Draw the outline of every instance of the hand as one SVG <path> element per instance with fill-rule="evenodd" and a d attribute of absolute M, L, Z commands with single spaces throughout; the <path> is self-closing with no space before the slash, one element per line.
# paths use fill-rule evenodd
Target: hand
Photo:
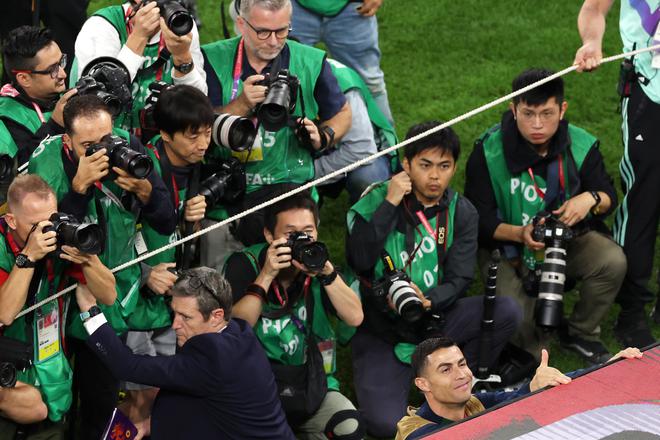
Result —
<path fill-rule="evenodd" d="M 51 119 L 55 121 L 60 127 L 64 127 L 63 116 L 63 111 L 64 107 L 68 101 L 73 95 L 77 94 L 77 89 L 74 88 L 69 90 L 62 95 L 57 102 L 53 111 L 51 115 Z"/>
<path fill-rule="evenodd" d="M 190 48 L 192 41 L 192 31 L 185 35 L 179 36 L 170 30 L 166 24 L 165 20 L 161 17 L 160 20 L 160 30 L 167 48 L 172 55 L 174 64 L 179 65 L 183 63 L 190 63 L 192 60 L 192 56 L 190 52 Z"/>
<path fill-rule="evenodd" d="M 637 348 L 631 347 L 626 348 L 620 351 L 610 359 L 606 362 L 612 362 L 620 358 L 631 359 L 635 358 L 639 359 L 643 357 L 643 353 Z"/>
<path fill-rule="evenodd" d="M 88 254 L 82 252 L 78 249 L 71 246 L 63 245 L 61 247 L 62 253 L 60 253 L 60 258 L 71 262 L 75 264 L 84 265 L 89 264 L 92 258 L 96 257 L 96 256 Z"/>
<path fill-rule="evenodd" d="M 375 15 L 378 10 L 381 6 L 383 0 L 363 0 L 362 5 L 358 6 L 357 10 L 360 15 L 367 17 Z"/>
<path fill-rule="evenodd" d="M 560 384 L 567 384 L 571 382 L 571 378 L 565 375 L 555 368 L 548 366 L 549 355 L 547 349 L 542 349 L 541 356 L 541 361 L 539 366 L 536 370 L 536 374 L 535 375 L 530 383 L 530 389 L 532 392 L 547 386 L 556 386 Z"/>
<path fill-rule="evenodd" d="M 85 312 L 89 310 L 93 306 L 97 305 L 96 299 L 91 292 L 87 286 L 79 283 L 76 288 L 76 298 L 79 308 L 81 312 Z"/>
<path fill-rule="evenodd" d="M 131 34 L 146 41 L 150 39 L 159 30 L 161 17 L 160 14 L 160 10 L 158 7 L 156 2 L 152 2 L 144 6 L 139 8 L 132 19 L 133 28 Z"/>
<path fill-rule="evenodd" d="M 415 283 L 411 282 L 410 284 L 417 296 L 422 302 L 422 304 L 425 310 L 430 310 L 432 306 L 432 301 L 427 298 L 426 297 L 421 290 Z"/>
<path fill-rule="evenodd" d="M 83 156 L 79 158 L 77 171 L 72 182 L 72 187 L 74 191 L 80 194 L 85 194 L 91 185 L 100 180 L 108 174 L 109 170 L 109 158 L 106 154 L 107 150 L 103 148 L 90 156 Z"/>
<path fill-rule="evenodd" d="M 577 50 L 573 64 L 578 66 L 576 70 L 579 72 L 595 70 L 601 64 L 602 58 L 602 45 L 600 41 L 587 41 Z"/>
<path fill-rule="evenodd" d="M 543 242 L 539 242 L 535 241 L 532 237 L 532 233 L 534 226 L 531 222 L 521 228 L 520 233 L 521 231 L 521 242 L 528 248 L 535 251 L 540 250 L 545 248 L 545 244 Z M 543 224 L 545 221 L 545 219 L 541 219 L 538 224 Z"/>
<path fill-rule="evenodd" d="M 584 219 L 594 205 L 595 201 L 593 196 L 589 192 L 584 192 L 577 195 L 564 202 L 559 208 L 553 211 L 554 214 L 560 217 L 558 219 L 570 227 L 575 225 Z"/>
<path fill-rule="evenodd" d="M 205 212 L 207 206 L 204 195 L 198 195 L 191 198 L 186 201 L 184 211 L 184 217 L 185 221 L 191 222 L 195 222 L 200 220 L 204 218 Z"/>
<path fill-rule="evenodd" d="M 406 172 L 402 171 L 391 178 L 387 191 L 386 200 L 395 206 L 398 206 L 401 202 L 404 196 L 408 194 L 412 191 L 412 182 L 410 178 Z"/>
<path fill-rule="evenodd" d="M 152 186 L 148 179 L 139 179 L 134 177 L 124 170 L 117 167 L 113 167 L 112 170 L 119 176 L 115 179 L 115 183 L 121 188 L 136 195 L 145 206 L 149 201 L 152 189 Z"/>
<path fill-rule="evenodd" d="M 308 118 L 302 118 L 302 125 L 307 131 L 309 135 L 312 147 L 317 151 L 321 148 L 322 144 L 321 139 L 321 135 L 316 124 Z"/>
<path fill-rule="evenodd" d="M 243 100 L 245 105 L 251 109 L 252 109 L 265 100 L 267 88 L 266 86 L 254 84 L 265 79 L 264 75 L 252 75 L 243 82 L 243 90 L 239 98 Z"/>
<path fill-rule="evenodd" d="M 34 230 L 30 233 L 25 246 L 22 251 L 32 262 L 38 261 L 51 252 L 56 251 L 57 245 L 56 232 L 52 230 L 44 233 L 43 231 L 44 227 L 52 226 L 51 222 L 46 220 L 39 222 Z"/>
<path fill-rule="evenodd" d="M 286 246 L 287 237 L 281 237 L 271 243 L 267 251 L 266 258 L 262 271 L 266 275 L 272 279 L 276 278 L 280 270 L 285 269 L 291 266 L 291 248 Z"/>
<path fill-rule="evenodd" d="M 292 265 L 310 277 L 314 277 L 320 274 L 324 275 L 328 275 L 334 271 L 334 267 L 330 261 L 326 261 L 324 267 L 320 270 L 312 270 L 308 268 L 303 264 L 295 260 L 292 260 Z"/>
<path fill-rule="evenodd" d="M 177 275 L 167 270 L 176 267 L 176 263 L 160 263 L 152 268 L 147 281 L 146 284 L 153 292 L 159 295 L 166 294 L 175 283 L 177 280 Z"/>

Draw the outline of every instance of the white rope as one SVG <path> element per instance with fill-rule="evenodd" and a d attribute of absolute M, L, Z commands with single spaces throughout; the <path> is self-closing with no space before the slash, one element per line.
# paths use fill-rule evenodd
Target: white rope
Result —
<path fill-rule="evenodd" d="M 113 273 L 117 272 L 160 253 L 184 243 L 246 216 L 295 194 L 299 193 L 328 180 L 357 168 L 377 158 L 388 154 L 402 147 L 443 129 L 449 127 L 496 106 L 537 87 L 576 70 L 577 66 L 573 65 L 545 78 L 507 95 L 490 102 L 442 124 L 360 160 L 287 192 L 235 215 L 158 249 L 144 254 L 135 259 L 120 265 L 112 269 Z M 660 50 L 660 44 L 656 45 L 612 56 L 602 59 L 601 64 L 631 57 L 641 53 L 657 50 Z M 74 289 L 77 283 L 20 312 L 16 318 L 20 317 Z"/>

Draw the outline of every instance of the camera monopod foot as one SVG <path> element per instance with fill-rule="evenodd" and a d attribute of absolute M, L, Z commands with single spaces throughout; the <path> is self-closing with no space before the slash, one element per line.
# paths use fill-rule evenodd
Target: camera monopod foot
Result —
<path fill-rule="evenodd" d="M 472 387 L 474 391 L 478 391 L 483 390 L 488 391 L 502 387 L 502 380 L 499 375 L 491 374 L 487 378 L 481 379 L 474 377 L 472 383 Z"/>

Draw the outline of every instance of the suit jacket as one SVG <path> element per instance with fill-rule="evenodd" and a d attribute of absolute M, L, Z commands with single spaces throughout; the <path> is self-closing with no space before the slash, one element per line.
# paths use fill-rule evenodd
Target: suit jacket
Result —
<path fill-rule="evenodd" d="M 160 388 L 152 410 L 151 438 L 155 440 L 176 439 L 295 439 L 283 413 L 271 367 L 263 350 L 249 325 L 241 319 L 232 319 L 222 332 L 197 335 L 188 340 L 175 356 L 136 356 L 121 341 L 107 323 L 103 324 L 86 341 L 118 379 L 154 386 Z"/>

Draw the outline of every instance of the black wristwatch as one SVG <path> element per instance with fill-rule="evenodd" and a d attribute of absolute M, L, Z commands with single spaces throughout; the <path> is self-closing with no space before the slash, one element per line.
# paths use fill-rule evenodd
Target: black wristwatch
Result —
<path fill-rule="evenodd" d="M 89 310 L 85 312 L 81 312 L 80 315 L 81 320 L 84 322 L 93 317 L 98 315 L 102 313 L 101 309 L 97 306 L 95 305 L 89 308 Z"/>
<path fill-rule="evenodd" d="M 601 202 L 601 198 L 597 191 L 590 191 L 591 196 L 594 198 L 595 202 L 594 206 L 590 210 L 593 215 L 597 215 L 600 213 L 599 208 L 599 206 Z"/>
<path fill-rule="evenodd" d="M 36 262 L 31 261 L 25 254 L 19 253 L 16 257 L 15 262 L 16 266 L 20 268 L 33 268 L 36 266 Z"/>
<path fill-rule="evenodd" d="M 194 66 L 194 62 L 192 61 L 188 63 L 183 63 L 179 65 L 173 64 L 174 69 L 179 72 L 183 74 L 187 74 L 192 71 Z"/>
<path fill-rule="evenodd" d="M 332 147 L 334 144 L 335 132 L 332 127 L 326 125 L 321 128 L 321 132 L 326 133 L 321 135 L 321 150 Z"/>

